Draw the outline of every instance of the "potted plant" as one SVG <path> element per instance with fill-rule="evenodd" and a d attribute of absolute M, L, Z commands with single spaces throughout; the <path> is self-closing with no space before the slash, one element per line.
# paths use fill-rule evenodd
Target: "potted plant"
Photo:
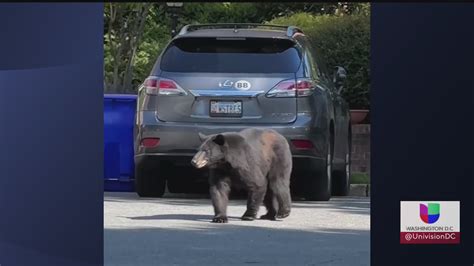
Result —
<path fill-rule="evenodd" d="M 351 120 L 351 124 L 359 124 L 363 122 L 366 118 L 369 112 L 369 110 L 363 109 L 351 109 L 350 112 Z"/>
<path fill-rule="evenodd" d="M 346 99 L 348 100 L 350 108 L 351 124 L 359 124 L 363 123 L 366 119 L 369 113 L 369 107 L 368 90 L 355 90 L 355 89 L 351 91 L 347 91 Z"/>

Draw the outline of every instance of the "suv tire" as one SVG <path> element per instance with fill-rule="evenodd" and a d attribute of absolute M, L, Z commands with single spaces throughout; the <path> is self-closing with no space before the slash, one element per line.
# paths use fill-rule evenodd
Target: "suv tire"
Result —
<path fill-rule="evenodd" d="M 345 169 L 341 170 L 334 171 L 333 176 L 333 195 L 338 196 L 345 196 L 349 195 L 350 189 L 351 164 L 351 144 L 352 146 L 350 132 L 349 130 L 349 136 L 346 149 L 345 158 L 344 168 Z"/>
<path fill-rule="evenodd" d="M 137 194 L 141 197 L 162 197 L 165 191 L 166 185 L 166 179 L 159 174 L 159 169 L 158 164 L 152 164 L 148 162 L 144 161 L 139 163 L 135 165 L 135 187 Z"/>
<path fill-rule="evenodd" d="M 306 200 L 315 201 L 327 201 L 331 198 L 332 170 L 333 148 L 333 138 L 332 133 L 327 144 L 327 151 L 324 170 L 313 173 L 311 173 L 309 179 L 309 183 L 306 188 L 304 196 Z"/>

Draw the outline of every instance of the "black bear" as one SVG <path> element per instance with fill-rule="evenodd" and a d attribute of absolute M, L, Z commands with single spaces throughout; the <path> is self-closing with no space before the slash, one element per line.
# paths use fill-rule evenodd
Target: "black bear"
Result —
<path fill-rule="evenodd" d="M 197 168 L 209 167 L 209 174 L 210 194 L 215 214 L 212 222 L 225 224 L 228 220 L 226 212 L 230 189 L 234 186 L 243 188 L 248 191 L 247 210 L 240 219 L 244 220 L 255 220 L 260 206 L 263 202 L 267 210 L 266 214 L 259 218 L 263 219 L 276 220 L 276 218 L 284 218 L 289 216 L 291 208 L 290 181 L 292 166 L 292 157 L 288 142 L 284 137 L 275 131 L 270 129 L 249 128 L 238 132 L 228 132 L 206 136 L 199 133 L 202 143 L 191 162 Z"/>

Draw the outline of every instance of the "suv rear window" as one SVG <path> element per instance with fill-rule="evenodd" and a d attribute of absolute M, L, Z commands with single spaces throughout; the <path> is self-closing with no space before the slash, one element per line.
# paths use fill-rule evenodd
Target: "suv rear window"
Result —
<path fill-rule="evenodd" d="M 180 38 L 173 41 L 168 47 L 162 56 L 160 66 L 162 70 L 170 72 L 201 72 L 224 73 L 292 73 L 297 71 L 301 61 L 301 54 L 293 41 L 284 39 L 254 38 L 236 38 L 232 39 L 208 38 L 200 37 L 202 38 Z"/>

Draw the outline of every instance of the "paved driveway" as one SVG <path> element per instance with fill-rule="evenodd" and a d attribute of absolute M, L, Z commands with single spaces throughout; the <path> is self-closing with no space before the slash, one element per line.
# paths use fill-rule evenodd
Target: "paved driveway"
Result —
<path fill-rule="evenodd" d="M 106 193 L 104 201 L 104 265 L 365 265 L 370 265 L 370 202 L 368 198 L 348 197 L 333 198 L 330 202 L 316 202 L 294 201 L 291 215 L 282 221 L 242 221 L 238 219 L 245 212 L 245 200 L 232 200 L 228 210 L 229 224 L 214 224 L 209 222 L 212 216 L 210 200 L 202 196 L 189 196 L 170 194 L 161 199 L 139 198 L 133 193 Z M 259 214 L 264 214 L 263 206 Z"/>

